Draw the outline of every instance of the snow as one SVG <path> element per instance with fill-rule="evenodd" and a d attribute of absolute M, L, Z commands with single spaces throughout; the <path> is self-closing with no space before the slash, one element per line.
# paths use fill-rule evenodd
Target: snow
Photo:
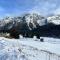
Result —
<path fill-rule="evenodd" d="M 47 23 L 52 23 L 56 25 L 60 25 L 60 16 L 58 15 L 56 16 L 52 16 L 47 18 Z"/>
<path fill-rule="evenodd" d="M 21 35 L 19 35 L 20 40 L 22 38 L 24 37 Z"/>
<path fill-rule="evenodd" d="M 39 25 L 40 26 L 46 25 L 47 24 L 46 19 L 41 19 L 43 20 L 38 20 L 37 22 Z"/>
<path fill-rule="evenodd" d="M 40 42 L 40 39 L 34 40 L 34 38 L 22 38 L 22 39 L 8 39 L 8 38 L 0 37 L 0 60 L 58 60 L 59 59 L 60 60 L 60 47 L 59 46 L 60 46 L 60 41 L 59 41 L 60 39 L 48 38 L 47 37 L 42 37 L 44 39 L 44 42 Z M 55 41 L 54 40 L 55 40 Z M 58 42 L 57 42 L 58 41 Z M 58 43 L 59 42 L 59 43 Z"/>
<path fill-rule="evenodd" d="M 33 36 L 33 40 L 37 40 L 37 37 L 35 36 Z"/>

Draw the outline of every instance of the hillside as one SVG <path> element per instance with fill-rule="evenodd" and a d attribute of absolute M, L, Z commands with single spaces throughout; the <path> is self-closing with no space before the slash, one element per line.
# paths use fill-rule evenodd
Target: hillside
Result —
<path fill-rule="evenodd" d="M 14 38 L 19 38 L 19 36 L 20 34 L 24 36 L 25 37 L 30 37 L 30 38 L 34 36 L 37 36 L 37 38 L 40 38 L 40 36 L 52 37 L 56 37 L 60 38 L 60 15 L 53 16 L 49 17 L 44 17 L 36 13 L 31 13 L 33 14 L 27 13 L 29 14 L 20 15 L 22 16 L 12 17 L 7 17 L 1 20 L 0 21 L 0 32 L 7 33 L 5 32 L 10 33 L 10 36 Z"/>

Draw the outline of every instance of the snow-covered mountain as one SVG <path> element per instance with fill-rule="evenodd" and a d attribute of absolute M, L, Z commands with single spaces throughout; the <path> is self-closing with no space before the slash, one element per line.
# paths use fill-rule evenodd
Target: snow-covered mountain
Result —
<path fill-rule="evenodd" d="M 45 25 L 47 22 L 46 22 L 46 18 L 40 15 L 37 14 L 36 13 L 33 13 L 33 14 L 24 14 L 23 16 L 13 17 L 11 18 L 11 17 L 6 17 L 6 18 L 4 18 L 3 20 L 0 21 L 0 27 L 4 27 L 5 28 L 4 26 L 7 26 L 8 28 L 12 28 L 12 25 L 15 24 L 15 26 L 18 25 L 18 23 L 22 25 L 23 23 L 26 23 L 29 28 L 29 29 L 36 28 L 37 26 L 42 26 L 42 25 Z M 21 23 L 22 23 L 22 24 Z M 11 25 L 10 25 L 11 24 Z M 8 26 L 7 26 L 8 25 Z"/>
<path fill-rule="evenodd" d="M 34 13 L 30 14 L 26 14 L 25 16 L 25 19 L 29 27 L 30 27 L 30 24 L 32 24 L 32 27 L 35 28 L 37 27 L 37 25 L 41 26 L 46 24 L 47 22 L 46 23 L 46 18 L 38 14 Z"/>
<path fill-rule="evenodd" d="M 56 25 L 60 25 L 60 15 L 57 15 L 53 16 L 47 18 L 47 23 L 52 23 Z"/>
<path fill-rule="evenodd" d="M 41 35 L 42 36 L 55 36 L 56 38 L 56 36 L 60 37 L 60 15 L 53 16 L 47 17 L 47 18 L 40 15 L 41 14 L 33 13 L 29 14 L 31 13 L 26 13 L 28 14 L 24 14 L 20 16 L 12 17 L 8 17 L 4 18 L 1 20 L 0 21 L 0 32 L 3 31 L 3 32 L 7 32 L 11 33 L 15 35 L 17 32 L 17 35 L 22 34 L 25 38 L 25 36 L 29 37 L 33 37 L 34 35 L 38 37 L 39 39 Z"/>
<path fill-rule="evenodd" d="M 52 23 L 56 25 L 60 25 L 60 15 L 53 16 L 47 17 L 47 18 L 40 15 L 36 13 L 30 13 L 32 14 L 28 13 L 21 16 L 13 17 L 8 17 L 4 18 L 1 20 L 0 21 L 0 30 L 2 30 L 3 28 L 3 30 L 7 29 L 11 29 L 13 26 L 17 26 L 18 24 L 21 25 L 20 27 L 24 24 L 25 25 L 26 24 L 30 30 L 35 29 L 33 28 L 37 28 L 37 26 L 42 26 L 46 25 L 50 23 Z"/>

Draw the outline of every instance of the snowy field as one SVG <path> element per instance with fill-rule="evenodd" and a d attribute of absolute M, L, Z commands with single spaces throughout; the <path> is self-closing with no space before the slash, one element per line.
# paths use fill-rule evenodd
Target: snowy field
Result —
<path fill-rule="evenodd" d="M 44 42 L 40 42 L 40 39 L 27 38 L 15 39 L 10 39 L 2 37 L 0 37 L 0 60 L 60 60 L 60 39 L 49 38 L 45 37 L 40 37 L 43 38 L 44 38 Z"/>

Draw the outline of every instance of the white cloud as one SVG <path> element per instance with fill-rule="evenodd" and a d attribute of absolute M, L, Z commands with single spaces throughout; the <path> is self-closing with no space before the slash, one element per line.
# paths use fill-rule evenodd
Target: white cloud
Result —
<path fill-rule="evenodd" d="M 55 15 L 60 14 L 60 7 L 58 8 L 54 11 L 54 13 Z"/>
<path fill-rule="evenodd" d="M 53 2 L 52 4 L 50 1 L 51 0 L 35 0 L 35 2 L 36 2 L 34 7 L 29 11 L 32 12 L 37 12 L 38 13 L 47 15 L 53 13 L 56 8 L 56 6 L 57 4 Z"/>

